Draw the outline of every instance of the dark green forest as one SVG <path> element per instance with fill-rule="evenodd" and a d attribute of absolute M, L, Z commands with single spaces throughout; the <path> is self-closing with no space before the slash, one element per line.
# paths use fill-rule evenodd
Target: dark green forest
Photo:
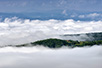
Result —
<path fill-rule="evenodd" d="M 97 32 L 99 33 L 86 33 L 85 35 L 89 37 L 89 39 L 84 40 L 86 41 L 81 41 L 75 40 L 77 41 L 71 40 L 65 40 L 53 38 L 42 40 L 37 41 L 26 44 L 18 45 L 13 46 L 16 47 L 21 47 L 30 46 L 34 46 L 39 45 L 51 48 L 59 48 L 63 46 L 74 47 L 80 47 L 89 46 L 98 45 L 102 45 L 102 32 Z M 79 36 L 83 34 L 71 34 L 69 35 L 63 35 L 66 36 Z M 14 45 L 9 45 L 12 46 Z M 90 39 L 91 39 L 91 40 L 90 41 Z"/>
<path fill-rule="evenodd" d="M 51 39 L 42 40 L 31 43 L 31 44 L 35 46 L 36 45 L 41 45 L 52 48 L 58 48 L 63 46 L 76 47 L 90 46 L 97 45 L 101 45 L 102 44 L 102 40 L 92 41 L 78 41 L 68 40 L 54 39 L 51 38 Z"/>

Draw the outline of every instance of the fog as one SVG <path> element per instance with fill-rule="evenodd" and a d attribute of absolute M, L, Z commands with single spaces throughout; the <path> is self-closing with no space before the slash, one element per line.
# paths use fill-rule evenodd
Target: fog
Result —
<path fill-rule="evenodd" d="M 78 47 L 71 49 L 73 48 L 64 47 L 57 49 L 50 49 L 46 47 L 37 46 L 35 47 L 20 47 L 22 48 L 10 47 L 0 48 L 0 68 L 102 68 L 102 46 L 98 46 L 96 45 L 91 47 L 86 47 L 78 48 Z"/>
<path fill-rule="evenodd" d="M 87 33 L 94 32 L 102 32 L 102 21 L 74 21 L 73 19 L 63 20 L 56 20 L 52 19 L 48 20 L 32 20 L 26 19 L 24 20 L 16 18 L 18 17 L 14 17 L 12 18 L 5 18 L 5 20 L 1 22 L 0 23 L 0 46 L 9 45 L 21 44 L 33 42 L 39 40 L 47 39 L 48 38 L 53 38 L 66 39 L 70 38 L 69 39 L 74 39 L 72 40 L 77 39 L 75 40 L 79 39 L 81 39 L 76 37 L 71 38 L 60 37 L 60 35 L 69 34 Z M 85 36 L 84 34 L 85 38 L 87 38 L 86 35 Z"/>
<path fill-rule="evenodd" d="M 87 40 L 91 41 L 95 39 L 93 36 L 94 35 L 91 35 L 89 36 L 84 33 L 79 34 L 81 35 L 76 36 L 74 36 L 78 34 L 73 35 L 72 33 L 72 36 L 68 35 L 69 34 L 65 35 L 61 35 L 60 38 L 66 40 L 74 40 L 77 41 L 75 40 L 81 41 L 85 41 Z"/>
<path fill-rule="evenodd" d="M 28 47 L 6 47 L 0 48 L 0 68 L 102 68 L 102 46 L 95 45 L 91 47 L 85 47 L 77 48 L 79 47 L 72 48 L 64 47 L 56 49 L 51 49 L 47 47 L 40 46 Z M 47 20 L 34 20 L 24 19 L 26 20 L 19 19 L 15 17 L 13 18 L 6 18 L 4 21 L 0 22 L 0 46 L 8 45 L 12 45 L 23 44 L 45 39 L 50 38 L 69 39 L 73 39 L 73 40 L 77 39 L 79 40 L 81 38 L 73 37 L 63 37 L 60 35 L 71 34 L 85 33 L 96 32 L 102 32 L 102 21 L 75 21 L 71 19 L 65 20 L 53 20 L 55 19 Z M 87 38 L 86 35 L 81 35 L 82 38 L 83 36 L 86 38 Z"/>

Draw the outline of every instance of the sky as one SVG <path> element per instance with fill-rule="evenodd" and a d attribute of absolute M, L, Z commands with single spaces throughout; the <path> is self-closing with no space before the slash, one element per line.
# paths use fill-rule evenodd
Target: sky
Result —
<path fill-rule="evenodd" d="M 92 11 L 101 12 L 102 10 L 101 8 L 102 4 L 102 0 L 0 0 L 0 12 L 18 12 L 16 13 L 21 12 L 42 12 L 53 11 L 64 10 L 68 11 L 66 10 L 72 11 L 72 10 L 76 11 L 80 11 L 85 12 L 83 11 L 88 12 L 94 12 Z"/>
<path fill-rule="evenodd" d="M 42 19 L 40 18 L 44 19 L 42 18 L 47 19 L 47 18 L 49 19 L 53 18 L 54 19 L 67 19 L 71 18 L 75 20 L 95 20 L 93 19 L 97 20 L 101 20 L 102 18 L 102 10 L 101 8 L 102 4 L 102 0 L 0 0 L 0 13 L 8 13 L 12 13 L 7 15 L 7 14 L 4 15 L 4 14 L 3 15 L 4 16 L 16 16 L 21 17 L 25 18 L 23 17 L 30 18 L 35 18 L 40 19 L 38 18 Z M 19 14 L 14 14 L 17 13 Z M 0 14 L 1 15 L 2 17 L 2 15 L 2 14 Z"/>
<path fill-rule="evenodd" d="M 43 39 L 48 38 L 59 38 L 58 35 L 70 34 L 79 33 L 83 33 L 98 32 L 102 32 L 102 10 L 101 8 L 102 4 L 102 0 L 0 0 L 0 41 L 1 39 L 0 44 L 3 45 L 8 45 L 19 44 L 28 43 L 34 41 Z M 86 20 L 90 20 L 91 21 L 86 21 Z M 2 22 L 2 18 L 4 18 L 3 20 Z M 11 42 L 14 41 L 15 39 L 15 42 Z M 21 19 L 24 18 L 26 19 Z M 43 19 L 45 20 L 40 20 Z M 20 36 L 18 35 L 21 34 Z M 47 19 L 49 20 L 46 20 Z M 63 19 L 65 20 L 62 20 Z M 19 41 L 16 41 L 17 40 Z"/>
<path fill-rule="evenodd" d="M 95 32 L 102 32 L 102 0 L 0 0 L 0 47 L 2 46 L 9 45 L 17 45 L 29 43 L 39 40 L 48 39 L 48 38 L 52 38 L 65 39 L 60 35 L 71 34 L 88 33 Z M 95 45 L 91 47 L 87 47 L 79 48 L 78 47 L 71 49 L 67 47 L 63 47 L 59 49 L 51 49 L 43 47 L 36 46 L 34 47 L 20 47 L 22 48 L 8 47 L 0 48 L 0 64 L 0 68 L 44 68 L 102 68 L 102 46 L 99 46 Z M 85 35 L 81 35 L 78 39 L 83 40 L 79 38 L 88 37 Z M 75 36 L 73 39 L 76 38 Z"/>

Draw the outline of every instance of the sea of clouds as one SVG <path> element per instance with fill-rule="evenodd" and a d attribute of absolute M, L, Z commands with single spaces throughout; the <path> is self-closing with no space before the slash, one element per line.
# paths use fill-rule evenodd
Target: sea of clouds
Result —
<path fill-rule="evenodd" d="M 102 21 L 74 21 L 73 19 L 63 20 L 56 20 L 52 19 L 48 20 L 32 20 L 26 19 L 24 20 L 16 18 L 18 17 L 15 17 L 11 18 L 5 18 L 5 20 L 0 22 L 0 46 L 7 45 L 14 45 L 28 43 L 33 42 L 39 40 L 50 38 L 55 38 L 64 39 L 58 35 L 71 34 L 85 33 L 96 32 L 102 32 Z M 72 39 L 76 39 L 74 38 L 69 38 Z"/>
<path fill-rule="evenodd" d="M 78 48 L 80 47 L 72 48 L 64 47 L 57 49 L 52 49 L 45 47 L 41 46 L 27 47 L 6 47 L 0 48 L 0 68 L 102 68 L 102 46 L 95 45 L 91 47 L 84 47 Z M 64 38 L 59 35 L 70 34 L 86 33 L 95 32 L 102 32 L 102 21 L 75 21 L 71 19 L 65 20 L 53 20 L 55 19 L 47 20 L 34 20 L 24 19 L 26 20 L 19 19 L 15 17 L 13 18 L 6 18 L 4 21 L 0 22 L 0 46 L 9 45 L 14 45 L 28 43 L 39 40 L 41 40 L 49 38 L 58 38 L 62 39 Z M 76 38 L 71 38 L 74 39 Z"/>
<path fill-rule="evenodd" d="M 91 47 L 87 47 L 77 48 L 79 47 L 73 48 L 64 47 L 57 49 L 51 49 L 39 46 L 31 47 L 20 47 L 22 48 L 10 47 L 0 48 L 0 68 L 102 68 L 102 46 L 98 46 L 96 45 Z"/>

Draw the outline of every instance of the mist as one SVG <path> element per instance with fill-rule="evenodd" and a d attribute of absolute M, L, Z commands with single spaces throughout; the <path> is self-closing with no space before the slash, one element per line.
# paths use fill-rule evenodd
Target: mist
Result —
<path fill-rule="evenodd" d="M 57 49 L 52 49 L 45 47 L 40 46 L 30 47 L 20 47 L 22 48 L 10 47 L 0 48 L 0 68 L 102 68 L 102 46 L 99 46 L 95 45 L 91 47 L 87 47 L 77 48 L 79 47 L 73 48 L 64 47 Z"/>
<path fill-rule="evenodd" d="M 59 35 L 72 34 L 84 33 L 97 32 L 102 32 L 102 21 L 74 21 L 73 19 L 63 20 L 56 20 L 52 19 L 48 20 L 31 20 L 27 19 L 23 20 L 16 17 L 12 17 L 14 18 L 5 18 L 5 20 L 1 22 L 0 23 L 0 46 L 9 45 L 15 45 L 28 43 L 33 42 L 39 40 L 47 39 L 48 38 L 52 38 L 67 39 L 78 40 L 78 39 L 82 40 L 82 39 L 75 37 L 68 38 L 62 37 Z M 85 34 L 84 36 L 87 38 Z"/>
<path fill-rule="evenodd" d="M 11 47 L 7 46 L 7 47 L 0 48 L 0 68 L 102 68 L 102 46 L 96 45 L 89 47 L 80 47 L 71 48 L 67 47 L 55 48 L 50 48 L 41 46 L 23 47 Z M 31 20 L 27 19 L 23 20 L 15 17 L 13 18 L 7 18 L 2 22 L 0 22 L 0 46 L 11 45 L 23 44 L 45 39 L 50 38 L 66 39 L 79 40 L 83 40 L 82 37 L 89 38 L 85 35 L 81 35 L 80 37 L 82 38 L 74 37 L 63 37 L 60 35 L 71 34 L 89 33 L 94 32 L 102 32 L 102 21 L 74 21 L 73 19 L 63 20 L 53 20 L 55 19 L 48 20 Z"/>

